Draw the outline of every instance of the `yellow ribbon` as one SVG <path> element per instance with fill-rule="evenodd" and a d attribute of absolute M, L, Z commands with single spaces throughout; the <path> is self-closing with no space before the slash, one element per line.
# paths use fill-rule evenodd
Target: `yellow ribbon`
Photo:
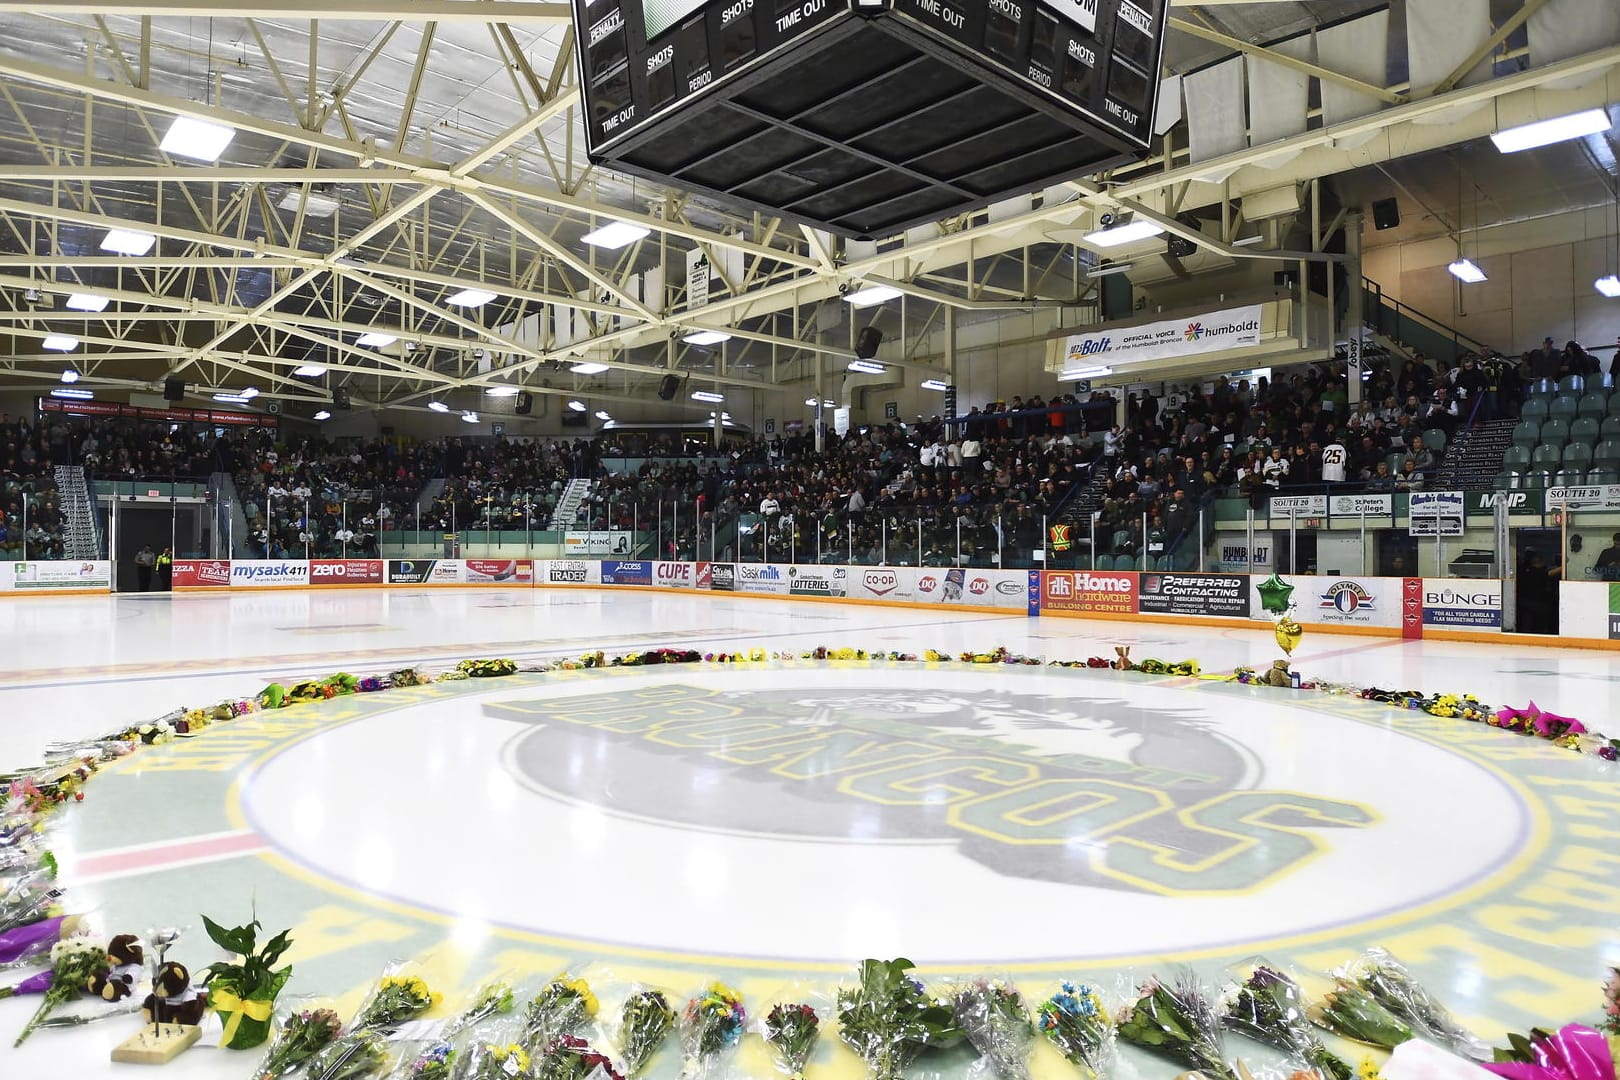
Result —
<path fill-rule="evenodd" d="M 238 995 L 228 990 L 214 989 L 209 994 L 210 1006 L 219 1014 L 229 1014 L 221 1040 L 221 1045 L 229 1047 L 244 1015 L 260 1022 L 267 1022 L 273 1014 L 273 1002 L 253 999 L 244 1002 Z"/>

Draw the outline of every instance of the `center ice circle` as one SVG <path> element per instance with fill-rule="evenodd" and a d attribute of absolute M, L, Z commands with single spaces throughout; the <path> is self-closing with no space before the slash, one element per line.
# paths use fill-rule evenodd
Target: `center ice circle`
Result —
<path fill-rule="evenodd" d="M 655 668 L 512 686 L 368 716 L 291 747 L 259 767 L 244 790 L 250 821 L 280 852 L 325 877 L 397 901 L 549 937 L 674 954 L 834 962 L 883 953 L 943 965 L 1105 959 L 1253 945 L 1370 923 L 1448 902 L 1502 870 L 1529 842 L 1529 808 L 1502 776 L 1454 751 L 1376 723 L 1297 707 L 1290 697 L 1225 685 L 1174 686 L 1042 669 L 795 666 L 772 668 Z"/>

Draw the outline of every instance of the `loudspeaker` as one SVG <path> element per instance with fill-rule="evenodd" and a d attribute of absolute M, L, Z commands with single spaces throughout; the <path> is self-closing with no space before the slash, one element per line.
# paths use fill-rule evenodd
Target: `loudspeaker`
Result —
<path fill-rule="evenodd" d="M 164 396 L 167 401 L 176 402 L 183 400 L 186 390 L 186 383 L 183 378 L 175 377 L 167 377 L 164 381 Z"/>
<path fill-rule="evenodd" d="M 864 360 L 872 360 L 876 355 L 883 339 L 883 332 L 874 326 L 869 326 L 860 331 L 856 341 L 855 350 L 857 358 Z"/>
<path fill-rule="evenodd" d="M 680 377 L 674 374 L 667 374 L 661 379 L 658 389 L 658 396 L 661 400 L 669 401 L 674 398 L 680 387 Z"/>
<path fill-rule="evenodd" d="M 335 408 L 339 410 L 351 410 L 351 399 L 349 390 L 345 387 L 336 387 L 333 392 L 333 400 Z"/>
<path fill-rule="evenodd" d="M 1197 252 L 1197 244 L 1178 235 L 1171 235 L 1167 241 L 1167 253 L 1171 256 L 1179 258 L 1186 258 Z"/>
<path fill-rule="evenodd" d="M 518 415 L 528 415 L 532 413 L 533 405 L 533 396 L 526 392 L 520 392 L 515 399 L 515 413 Z"/>
<path fill-rule="evenodd" d="M 1398 227 L 1401 220 L 1397 201 L 1394 197 L 1374 201 L 1371 205 L 1372 214 L 1376 230 L 1385 230 Z"/>

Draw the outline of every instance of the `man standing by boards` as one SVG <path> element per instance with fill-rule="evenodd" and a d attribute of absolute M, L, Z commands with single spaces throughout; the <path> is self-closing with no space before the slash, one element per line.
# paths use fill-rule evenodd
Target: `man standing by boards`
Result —
<path fill-rule="evenodd" d="M 145 592 L 151 590 L 156 562 L 156 554 L 148 543 L 142 546 L 135 557 L 134 561 L 137 572 L 137 583 L 138 591 Z"/>

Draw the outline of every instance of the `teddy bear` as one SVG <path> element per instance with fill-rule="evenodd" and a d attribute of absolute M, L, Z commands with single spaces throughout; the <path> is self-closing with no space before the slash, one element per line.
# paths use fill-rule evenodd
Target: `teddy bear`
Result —
<path fill-rule="evenodd" d="M 206 1012 L 206 997 L 192 987 L 189 970 L 183 965 L 176 962 L 166 962 L 158 970 L 154 978 L 153 991 L 144 1001 L 142 1007 L 146 1021 L 155 1024 L 200 1025 Z"/>
<path fill-rule="evenodd" d="M 106 949 L 107 964 L 89 977 L 85 988 L 87 993 L 109 1002 L 115 1002 L 131 995 L 137 981 L 141 978 L 144 960 L 144 950 L 134 934 L 120 934 L 109 940 Z"/>
<path fill-rule="evenodd" d="M 1286 688 L 1293 686 L 1291 677 L 1289 661 L 1283 659 L 1273 660 L 1272 668 L 1264 674 L 1264 681 L 1267 685 Z"/>

